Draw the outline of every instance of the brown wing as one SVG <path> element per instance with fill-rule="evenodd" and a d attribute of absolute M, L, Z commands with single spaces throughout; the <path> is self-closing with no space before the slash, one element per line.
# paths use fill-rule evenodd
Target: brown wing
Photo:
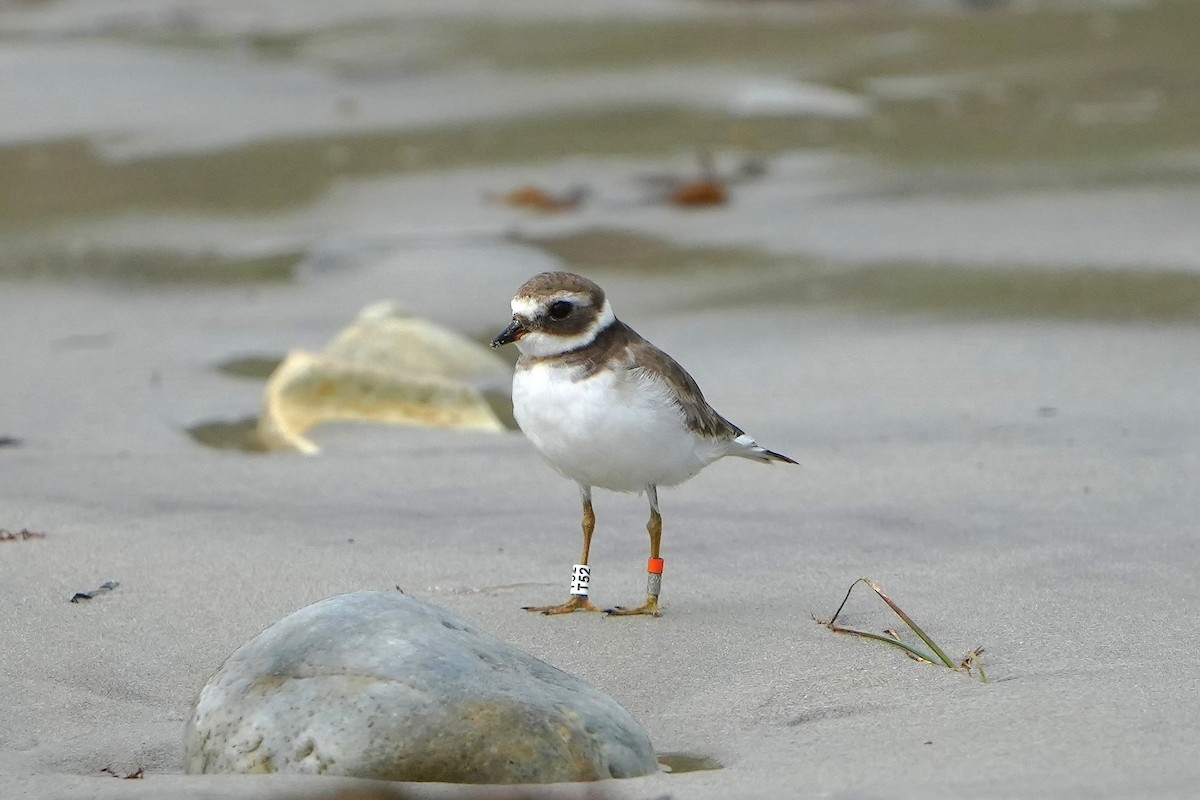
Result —
<path fill-rule="evenodd" d="M 622 323 L 617 323 L 623 326 L 627 334 L 625 344 L 639 369 L 661 381 L 669 388 L 673 399 L 683 413 L 688 428 L 696 433 L 716 439 L 732 439 L 742 435 L 743 431 L 715 411 L 706 401 L 698 384 L 679 363 Z"/>

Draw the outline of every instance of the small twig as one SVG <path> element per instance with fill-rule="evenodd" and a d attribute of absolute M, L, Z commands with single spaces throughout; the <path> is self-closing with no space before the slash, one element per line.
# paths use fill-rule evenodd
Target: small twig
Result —
<path fill-rule="evenodd" d="M 848 589 L 845 596 L 840 604 L 834 614 L 827 623 L 821 623 L 831 627 L 832 627 L 848 601 L 851 593 L 855 585 L 863 579 L 860 579 L 853 582 Z"/>

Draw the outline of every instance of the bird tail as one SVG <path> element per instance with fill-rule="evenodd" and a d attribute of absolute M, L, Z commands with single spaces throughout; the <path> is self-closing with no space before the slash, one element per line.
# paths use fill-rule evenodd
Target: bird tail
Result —
<path fill-rule="evenodd" d="M 733 442 L 734 446 L 729 454 L 763 463 L 780 462 L 792 464 L 799 463 L 780 453 L 765 448 L 759 445 L 748 434 L 740 434 Z"/>

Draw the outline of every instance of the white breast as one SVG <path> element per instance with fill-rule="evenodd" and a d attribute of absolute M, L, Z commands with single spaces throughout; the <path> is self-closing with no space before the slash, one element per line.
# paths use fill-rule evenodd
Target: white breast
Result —
<path fill-rule="evenodd" d="M 513 387 L 514 415 L 522 430 L 538 450 L 560 473 L 581 483 L 617 491 L 642 491 L 648 483 L 668 487 L 692 477 L 708 464 L 727 453 L 729 445 L 697 436 L 687 429 L 682 411 L 672 400 L 667 386 L 637 370 L 604 369 L 585 379 L 571 380 L 577 369 L 542 363 L 516 371 Z"/>

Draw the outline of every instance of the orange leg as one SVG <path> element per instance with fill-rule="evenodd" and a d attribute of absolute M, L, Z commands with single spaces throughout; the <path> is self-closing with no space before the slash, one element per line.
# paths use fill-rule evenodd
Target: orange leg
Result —
<path fill-rule="evenodd" d="M 586 594 L 572 594 L 568 601 L 558 605 L 546 606 L 525 606 L 523 610 L 546 615 L 553 615 L 571 613 L 577 611 L 599 611 L 590 603 Z M 595 525 L 595 517 L 591 501 L 590 488 L 580 485 L 583 508 L 582 529 L 584 541 L 581 565 L 587 566 L 589 556 L 591 540 Z"/>
<path fill-rule="evenodd" d="M 650 504 L 650 517 L 646 527 L 650 538 L 650 558 L 648 572 L 647 600 L 643 605 L 636 608 L 617 607 L 605 610 L 608 616 L 633 616 L 642 615 L 661 616 L 658 600 L 661 588 L 662 561 L 660 553 L 662 530 L 662 520 L 658 505 L 656 486 L 647 485 L 647 494 Z"/>

